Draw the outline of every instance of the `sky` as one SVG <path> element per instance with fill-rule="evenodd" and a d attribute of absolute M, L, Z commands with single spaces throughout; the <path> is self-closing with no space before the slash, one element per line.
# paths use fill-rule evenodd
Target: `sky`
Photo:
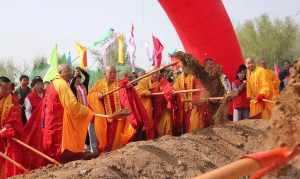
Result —
<path fill-rule="evenodd" d="M 89 46 L 104 32 L 111 27 L 127 36 L 129 35 L 131 24 L 135 24 L 137 51 L 137 65 L 147 69 L 150 65 L 146 57 L 145 43 L 151 43 L 152 34 L 158 37 L 162 42 L 165 47 L 164 56 L 175 49 L 183 49 L 179 39 L 172 25 L 157 0 L 57 0 L 0 0 L 0 20 L 1 24 L 0 29 L 0 59 L 7 58 L 12 59 L 20 65 L 24 63 L 31 64 L 34 57 L 39 56 L 48 56 L 56 43 L 60 53 L 71 51 L 73 57 L 76 56 L 74 42 L 77 41 Z M 300 0 L 223 0 L 226 9 L 234 25 L 242 24 L 246 19 L 252 19 L 265 13 L 269 14 L 272 17 L 279 17 L 292 16 L 296 21 L 300 23 Z"/>

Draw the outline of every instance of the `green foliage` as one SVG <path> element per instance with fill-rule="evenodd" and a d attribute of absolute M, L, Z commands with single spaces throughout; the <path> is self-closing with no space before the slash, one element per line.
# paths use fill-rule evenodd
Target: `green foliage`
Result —
<path fill-rule="evenodd" d="M 39 76 L 43 77 L 46 73 L 48 68 L 49 68 L 49 65 L 47 63 L 47 58 L 44 56 L 38 56 L 33 59 L 33 67 L 31 71 L 30 76 L 32 79 L 35 76 Z"/>
<path fill-rule="evenodd" d="M 276 19 L 272 20 L 269 16 L 265 14 L 253 20 L 249 20 L 244 23 L 237 28 L 237 33 L 243 53 L 244 57 L 252 57 L 258 59 L 264 58 L 268 63 L 270 65 L 274 63 L 278 63 L 282 64 L 286 59 L 291 61 L 300 55 L 300 46 L 299 41 L 300 37 L 299 28 L 298 24 L 292 20 L 289 16 L 284 19 Z"/>

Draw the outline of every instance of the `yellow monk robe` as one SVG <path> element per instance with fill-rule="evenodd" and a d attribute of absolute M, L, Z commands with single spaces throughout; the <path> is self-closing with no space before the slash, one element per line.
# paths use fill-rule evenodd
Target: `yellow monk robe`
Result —
<path fill-rule="evenodd" d="M 278 78 L 273 70 L 267 69 L 266 70 L 268 74 L 268 79 L 271 81 L 272 85 L 272 95 L 273 99 L 277 98 L 279 95 L 279 88 L 280 82 L 279 78 Z"/>
<path fill-rule="evenodd" d="M 0 130 L 4 127 L 5 121 L 12 105 L 12 100 L 11 95 L 5 98 L 2 98 L 0 101 Z M 6 161 L 2 158 L 0 156 L 0 179 L 4 179 L 5 177 L 5 163 Z M 0 139 L 0 152 L 5 153 L 6 146 L 5 142 Z"/>
<path fill-rule="evenodd" d="M 153 120 L 153 109 L 151 97 L 151 92 L 152 84 L 150 76 L 149 78 L 145 78 L 140 81 L 139 82 L 137 86 L 136 85 L 136 90 L 146 110 L 147 114 L 149 118 L 149 120 Z"/>
<path fill-rule="evenodd" d="M 95 131 L 96 135 L 99 145 L 98 147 L 102 152 L 117 149 L 127 144 L 133 136 L 135 134 L 135 130 L 130 123 L 126 118 L 116 119 L 111 122 L 105 118 L 99 117 L 95 117 Z M 89 106 L 97 113 L 105 114 L 110 115 L 121 110 L 121 104 L 120 98 L 119 91 L 113 93 L 113 94 L 105 96 L 103 100 L 99 100 L 99 94 L 107 92 L 113 89 L 118 88 L 118 82 L 114 82 L 109 85 L 105 79 L 101 79 L 92 87 L 89 93 L 88 98 Z"/>
<path fill-rule="evenodd" d="M 76 157 L 78 153 L 78 158 L 84 152 L 84 148 L 88 125 L 88 124 L 93 117 L 93 112 L 87 107 L 79 103 L 70 88 L 66 81 L 59 77 L 57 77 L 51 84 L 47 89 L 44 100 L 43 107 L 45 118 L 44 122 L 43 135 L 43 147 L 47 154 L 59 160 L 60 159 L 63 161 L 70 161 L 76 159 L 72 157 Z M 67 155 L 71 153 L 76 154 L 74 155 Z"/>
<path fill-rule="evenodd" d="M 193 106 L 191 113 L 191 115 L 189 121 L 189 125 L 187 125 L 186 133 L 187 132 L 193 132 L 194 130 L 201 129 L 205 127 L 205 123 L 204 118 L 206 117 L 205 114 L 205 110 L 206 112 L 208 107 L 207 103 L 204 102 L 202 105 Z M 200 80 L 195 79 L 194 82 L 194 88 L 197 89 L 202 89 L 202 91 L 193 93 L 193 100 L 198 100 L 201 98 L 205 98 L 209 96 L 209 94 L 204 88 Z"/>
<path fill-rule="evenodd" d="M 79 152 L 83 152 L 84 150 L 85 141 L 88 127 L 88 123 L 92 120 L 94 114 L 91 110 L 80 103 L 77 100 L 66 81 L 60 78 L 53 81 L 54 88 L 57 92 L 59 96 L 60 101 L 64 109 L 63 122 L 63 126 L 62 145 L 61 150 L 62 152 L 67 149 L 75 153 Z"/>
<path fill-rule="evenodd" d="M 194 88 L 193 81 L 194 83 L 194 77 L 192 74 L 188 74 L 180 73 L 182 74 L 178 75 L 175 81 L 174 85 L 174 89 L 175 91 L 182 90 L 190 90 Z M 186 115 L 190 112 L 192 108 L 192 104 L 189 102 L 185 102 L 183 106 L 183 109 L 180 110 L 180 117 L 181 123 L 183 122 L 185 115 Z M 192 100 L 193 93 L 191 92 L 187 93 L 182 93 L 178 94 L 182 102 L 188 100 Z"/>
<path fill-rule="evenodd" d="M 154 96 L 153 99 L 152 104 L 153 102 L 153 118 L 155 125 L 156 123 L 156 128 L 158 137 L 160 137 L 166 135 L 172 135 L 172 126 L 173 128 L 172 121 L 171 113 L 170 109 L 167 108 L 167 101 L 163 98 L 165 97 L 161 95 L 159 96 Z M 162 87 L 161 86 L 160 82 L 157 81 L 152 83 L 152 91 L 153 93 L 162 91 L 160 87 Z"/>
<path fill-rule="evenodd" d="M 159 120 L 157 128 L 157 132 L 159 137 L 166 135 L 172 135 L 172 124 L 171 115 L 171 111 L 167 109 L 163 109 L 162 114 Z"/>
<path fill-rule="evenodd" d="M 265 102 L 258 102 L 255 98 L 259 95 L 264 95 L 265 99 L 269 99 L 269 100 L 273 99 L 272 93 L 273 87 L 271 82 L 268 77 L 268 73 L 266 70 L 261 67 L 256 67 L 254 71 L 250 72 L 248 69 L 247 76 L 247 97 L 251 99 L 250 102 L 250 117 L 254 117 L 258 116 L 262 118 L 263 119 L 270 119 L 271 115 L 271 109 L 269 108 Z"/>

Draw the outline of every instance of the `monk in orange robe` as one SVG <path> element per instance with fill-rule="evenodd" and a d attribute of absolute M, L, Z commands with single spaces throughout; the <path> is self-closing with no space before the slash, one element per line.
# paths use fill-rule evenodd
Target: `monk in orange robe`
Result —
<path fill-rule="evenodd" d="M 81 159 L 84 155 L 84 148 L 87 131 L 88 127 L 88 123 L 93 119 L 94 113 L 87 107 L 78 102 L 76 98 L 69 87 L 68 82 L 72 77 L 72 72 L 71 68 L 67 65 L 59 65 L 59 74 L 51 83 L 48 87 L 46 93 L 42 106 L 43 110 L 41 115 L 44 120 L 43 125 L 43 148 L 46 154 L 60 161 L 65 162 Z"/>
<path fill-rule="evenodd" d="M 272 104 L 266 103 L 268 102 L 263 101 L 264 99 L 271 100 L 273 99 L 273 86 L 268 75 L 269 75 L 267 71 L 263 68 L 258 66 L 256 66 L 254 59 L 249 58 L 247 59 L 246 60 L 246 65 L 248 70 L 247 73 L 247 96 L 250 100 L 250 118 L 263 119 L 269 119 L 271 118 L 271 114 Z"/>
<path fill-rule="evenodd" d="M 266 70 L 267 74 L 268 81 L 271 83 L 272 91 L 272 99 L 274 99 L 278 97 L 279 95 L 279 90 L 280 82 L 279 78 L 278 78 L 273 70 L 267 68 L 267 64 L 265 60 L 263 59 L 261 60 L 260 61 L 260 66 Z"/>
<path fill-rule="evenodd" d="M 125 145 L 131 140 L 135 133 L 135 130 L 130 121 L 127 117 L 123 117 L 118 119 L 110 119 L 99 117 L 95 117 L 95 129 L 96 135 L 98 142 L 98 147 L 101 152 L 105 152 L 117 149 Z M 107 96 L 103 96 L 103 94 L 119 87 L 119 84 L 117 80 L 117 76 L 115 67 L 109 65 L 106 69 L 105 78 L 98 81 L 96 83 L 90 90 L 88 97 L 89 106 L 97 113 L 111 115 L 120 111 L 120 110 L 126 106 L 122 106 L 121 101 L 120 91 L 117 91 Z"/>
<path fill-rule="evenodd" d="M 23 163 L 22 158 L 22 147 L 9 139 L 13 137 L 20 138 L 22 135 L 23 128 L 21 120 L 21 110 L 18 101 L 18 99 L 11 94 L 11 83 L 9 79 L 1 75 L 0 80 L 0 151 L 8 156 L 15 161 L 21 164 Z M 17 168 L 9 162 L 4 160 L 5 159 L 0 158 L 0 179 L 6 178 L 12 176 L 22 173 L 22 171 Z"/>

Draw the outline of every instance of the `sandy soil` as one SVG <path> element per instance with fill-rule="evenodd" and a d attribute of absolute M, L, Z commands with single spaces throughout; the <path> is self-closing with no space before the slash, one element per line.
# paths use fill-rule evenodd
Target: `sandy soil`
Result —
<path fill-rule="evenodd" d="M 199 131 L 192 134 L 188 134 L 178 137 L 166 136 L 153 141 L 143 141 L 129 144 L 123 148 L 89 161 L 76 161 L 60 166 L 43 168 L 25 176 L 15 177 L 18 178 L 61 178 L 67 179 L 76 178 L 190 178 L 224 165 L 238 159 L 245 154 L 263 150 L 266 136 L 266 132 L 269 127 L 269 121 L 246 120 L 236 123 L 230 123 L 220 126 L 216 126 Z M 288 175 L 292 177 L 296 176 L 300 177 L 300 173 L 297 169 L 290 165 Z"/>

